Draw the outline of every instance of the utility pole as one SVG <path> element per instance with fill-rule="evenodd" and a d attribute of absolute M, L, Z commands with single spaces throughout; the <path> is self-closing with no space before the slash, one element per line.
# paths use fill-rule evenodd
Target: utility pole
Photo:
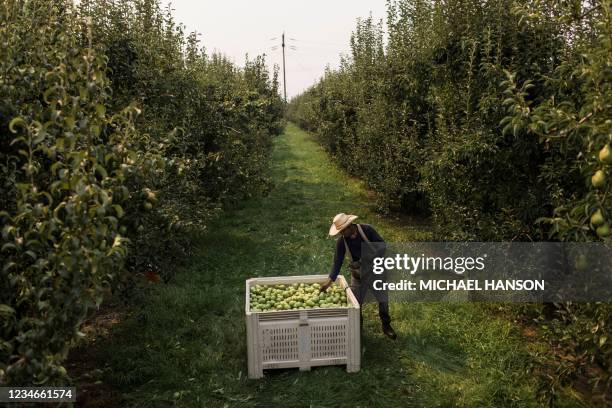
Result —
<path fill-rule="evenodd" d="M 282 38 L 282 43 L 283 63 L 283 74 L 284 90 L 284 94 L 285 104 L 287 101 L 286 80 L 285 60 L 285 34 L 283 31 Z"/>

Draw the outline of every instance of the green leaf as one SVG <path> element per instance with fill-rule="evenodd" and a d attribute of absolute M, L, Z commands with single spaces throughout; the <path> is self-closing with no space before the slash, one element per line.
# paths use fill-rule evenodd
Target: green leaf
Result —
<path fill-rule="evenodd" d="M 55 87 L 48 88 L 43 94 L 43 100 L 48 104 L 50 104 L 52 102 L 48 99 L 50 95 L 51 95 L 56 91 L 57 87 L 58 86 L 53 86 Z"/>
<path fill-rule="evenodd" d="M 74 117 L 70 116 L 69 116 L 65 118 L 65 126 L 69 129 L 67 130 L 72 130 L 75 126 L 76 122 Z"/>
<path fill-rule="evenodd" d="M 0 316 L 4 316 L 7 317 L 11 316 L 15 314 L 15 310 L 11 307 L 5 304 L 0 304 Z"/>
<path fill-rule="evenodd" d="M 120 205 L 116 204 L 112 206 L 114 208 L 118 218 L 122 218 L 124 215 L 124 211 L 122 207 Z"/>
<path fill-rule="evenodd" d="M 6 251 L 10 249 L 16 249 L 16 245 L 13 243 L 12 243 L 8 242 L 10 243 L 5 243 L 0 250 L 2 252 Z"/>
<path fill-rule="evenodd" d="M 103 178 L 107 178 L 108 176 L 107 172 L 101 164 L 98 163 L 94 165 L 94 167 L 95 171 L 100 174 Z"/>
<path fill-rule="evenodd" d="M 105 106 L 101 104 L 97 104 L 95 107 L 96 112 L 99 118 L 104 118 L 106 112 L 106 108 Z"/>
<path fill-rule="evenodd" d="M 512 123 L 510 122 L 503 128 L 502 133 L 504 135 L 505 135 L 510 132 L 510 131 L 512 127 Z"/>
<path fill-rule="evenodd" d="M 26 247 L 28 248 L 35 247 L 41 247 L 41 242 L 37 240 L 33 239 L 32 240 L 28 240 L 26 243 Z"/>
<path fill-rule="evenodd" d="M 40 143 L 44 140 L 46 136 L 46 130 L 45 132 L 44 128 L 40 128 L 37 133 L 35 137 L 32 140 L 33 145 L 36 145 Z"/>
<path fill-rule="evenodd" d="M 16 127 L 20 127 L 24 130 L 27 130 L 27 125 L 25 121 L 25 120 L 20 117 L 14 117 L 9 123 L 9 130 L 13 133 L 17 133 Z"/>
<path fill-rule="evenodd" d="M 7 272 L 10 268 L 16 267 L 18 265 L 15 262 L 11 261 L 5 264 L 3 268 L 3 272 Z"/>

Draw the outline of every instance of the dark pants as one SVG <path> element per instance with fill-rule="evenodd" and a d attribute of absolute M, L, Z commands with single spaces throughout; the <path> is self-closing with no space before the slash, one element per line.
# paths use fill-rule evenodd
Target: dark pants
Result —
<path fill-rule="evenodd" d="M 356 269 L 350 269 L 351 275 L 351 282 L 350 287 L 357 299 L 361 307 L 366 295 L 372 284 L 373 279 L 362 280 L 360 276 L 360 271 Z M 386 291 L 381 291 L 371 290 L 378 303 L 379 314 L 382 324 L 390 324 L 391 320 L 389 310 L 388 295 Z M 361 312 L 361 324 L 363 321 L 363 317 Z M 362 323 L 361 327 L 363 327 Z"/>

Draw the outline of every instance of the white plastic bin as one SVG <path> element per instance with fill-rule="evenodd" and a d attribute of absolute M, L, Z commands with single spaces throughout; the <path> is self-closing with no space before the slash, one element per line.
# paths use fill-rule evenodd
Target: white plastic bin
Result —
<path fill-rule="evenodd" d="M 255 285 L 265 285 L 307 283 L 324 283 L 328 275 L 297 276 L 254 278 L 246 280 L 246 317 L 247 333 L 248 377 L 255 379 L 263 377 L 263 370 L 278 368 L 298 368 L 304 371 L 314 366 L 331 365 L 346 365 L 347 372 L 358 372 L 360 368 L 360 307 L 345 278 L 339 275 L 335 283 L 346 289 L 348 307 L 326 308 L 256 312 L 250 310 L 250 288 Z"/>

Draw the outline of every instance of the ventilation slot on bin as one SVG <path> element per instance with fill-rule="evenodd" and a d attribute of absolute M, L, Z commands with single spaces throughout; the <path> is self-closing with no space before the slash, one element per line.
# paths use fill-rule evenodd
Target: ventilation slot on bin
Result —
<path fill-rule="evenodd" d="M 311 352 L 312 358 L 342 358 L 347 356 L 347 326 L 344 324 L 335 324 L 331 325 L 323 324 L 311 326 Z"/>
<path fill-rule="evenodd" d="M 344 308 L 342 309 L 313 309 L 307 310 L 308 318 L 325 318 L 344 317 L 348 316 L 348 308 Z"/>
<path fill-rule="evenodd" d="M 298 360 L 298 330 L 297 326 L 292 328 L 278 328 L 262 329 L 261 333 L 263 342 L 262 355 L 262 362 L 274 362 Z"/>
<path fill-rule="evenodd" d="M 299 311 L 291 311 L 289 312 L 266 312 L 260 313 L 258 318 L 260 322 L 271 321 L 282 320 L 286 320 L 299 319 Z"/>

